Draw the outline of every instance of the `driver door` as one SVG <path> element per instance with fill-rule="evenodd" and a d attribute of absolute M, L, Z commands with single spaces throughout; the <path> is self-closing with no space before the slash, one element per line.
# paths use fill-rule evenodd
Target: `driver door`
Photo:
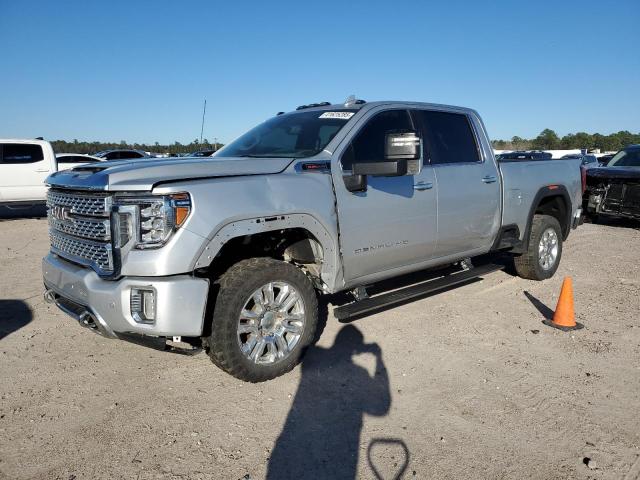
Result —
<path fill-rule="evenodd" d="M 357 280 L 374 280 L 416 269 L 418 263 L 426 261 L 433 257 L 437 236 L 437 188 L 432 167 L 428 165 L 423 166 L 420 173 L 395 177 L 367 176 L 367 186 L 365 191 L 351 191 L 347 188 L 353 163 L 381 162 L 384 158 L 385 138 L 387 133 L 411 130 L 417 130 L 407 109 L 382 110 L 378 109 L 363 118 L 360 125 L 354 128 L 355 133 L 344 139 L 342 151 L 336 150 L 341 165 L 332 169 L 336 194 L 341 246 L 344 268 L 344 278 L 348 285 Z"/>

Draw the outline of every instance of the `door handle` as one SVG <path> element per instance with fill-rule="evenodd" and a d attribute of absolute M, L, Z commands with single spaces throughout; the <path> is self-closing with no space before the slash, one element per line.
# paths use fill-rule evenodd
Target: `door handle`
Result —
<path fill-rule="evenodd" d="M 489 183 L 493 183 L 497 181 L 497 177 L 492 175 L 487 175 L 482 178 L 482 180 L 483 182 L 488 184 Z"/>
<path fill-rule="evenodd" d="M 432 188 L 433 187 L 433 183 L 429 182 L 421 182 L 423 181 L 419 182 L 413 186 L 414 190 L 421 191 L 427 190 Z"/>
<path fill-rule="evenodd" d="M 47 168 L 48 169 L 36 169 L 36 172 L 45 173 L 45 172 L 49 172 L 51 170 Z"/>

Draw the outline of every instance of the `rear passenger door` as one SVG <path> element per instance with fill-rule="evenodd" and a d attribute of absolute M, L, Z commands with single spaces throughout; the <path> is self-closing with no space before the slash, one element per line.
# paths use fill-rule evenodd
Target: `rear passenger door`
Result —
<path fill-rule="evenodd" d="M 500 227 L 500 180 L 494 158 L 485 158 L 476 132 L 480 131 L 480 125 L 474 125 L 474 119 L 465 113 L 420 109 L 413 112 L 420 127 L 428 160 L 433 169 L 437 185 L 438 201 L 438 236 L 435 257 L 462 256 L 473 256 L 489 250 Z"/>
<path fill-rule="evenodd" d="M 0 144 L 0 187 L 2 201 L 21 201 L 44 200 L 46 195 L 45 179 L 52 172 L 50 158 L 45 158 L 42 146 L 37 144 L 15 143 Z"/>

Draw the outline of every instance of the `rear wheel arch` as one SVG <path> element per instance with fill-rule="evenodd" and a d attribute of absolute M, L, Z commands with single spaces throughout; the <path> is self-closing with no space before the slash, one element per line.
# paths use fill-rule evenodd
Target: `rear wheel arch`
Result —
<path fill-rule="evenodd" d="M 550 185 L 540 189 L 534 198 L 528 215 L 526 227 L 523 237 L 523 250 L 527 251 L 533 220 L 535 215 L 548 215 L 557 219 L 562 231 L 563 241 L 568 237 L 571 227 L 572 204 L 566 187 L 559 185 Z"/>

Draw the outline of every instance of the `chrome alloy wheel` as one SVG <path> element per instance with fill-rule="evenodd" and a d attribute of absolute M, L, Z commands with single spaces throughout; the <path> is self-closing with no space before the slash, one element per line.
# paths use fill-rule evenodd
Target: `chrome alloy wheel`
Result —
<path fill-rule="evenodd" d="M 285 282 L 277 281 L 269 283 L 254 291 L 244 304 L 239 317 L 237 332 L 237 338 L 242 352 L 248 359 L 257 364 L 272 364 L 288 357 L 299 342 L 304 329 L 305 319 L 305 308 L 303 298 L 293 286 Z"/>
<path fill-rule="evenodd" d="M 540 239 L 538 249 L 538 261 L 541 267 L 545 270 L 549 270 L 554 266 L 557 260 L 559 249 L 557 232 L 552 228 L 547 228 L 543 233 Z"/>

